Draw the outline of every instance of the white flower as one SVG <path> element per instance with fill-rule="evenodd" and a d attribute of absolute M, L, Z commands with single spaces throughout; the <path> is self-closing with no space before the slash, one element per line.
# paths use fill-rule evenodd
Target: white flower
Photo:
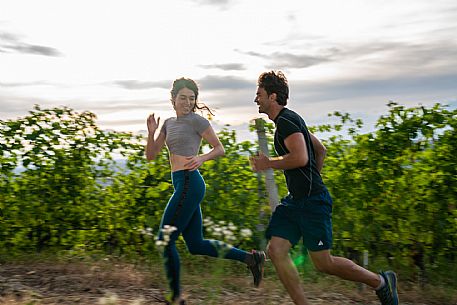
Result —
<path fill-rule="evenodd" d="M 225 236 L 232 236 L 233 235 L 232 231 L 228 230 L 224 230 L 222 231 Z"/>
<path fill-rule="evenodd" d="M 34 130 L 32 127 L 28 126 L 27 125 L 24 129 L 24 134 L 31 134 Z"/>
<path fill-rule="evenodd" d="M 233 235 L 229 236 L 226 236 L 226 239 L 231 242 L 232 242 L 236 241 L 236 237 Z"/>
<path fill-rule="evenodd" d="M 144 235 L 151 236 L 153 236 L 152 231 L 152 229 L 151 228 L 147 228 L 145 229 L 139 229 L 140 233 Z"/>
<path fill-rule="evenodd" d="M 213 234 L 215 237 L 219 237 L 223 234 L 219 231 L 221 230 L 213 232 Z"/>
<path fill-rule="evenodd" d="M 207 227 L 211 226 L 215 223 L 209 218 L 205 218 L 204 221 L 204 225 Z"/>
<path fill-rule="evenodd" d="M 252 231 L 250 229 L 246 228 L 245 229 L 241 229 L 240 232 L 241 236 L 245 238 L 247 238 L 251 236 L 252 236 Z"/>
<path fill-rule="evenodd" d="M 233 231 L 236 231 L 237 229 L 237 228 L 231 221 L 228 226 L 229 229 Z"/>
<path fill-rule="evenodd" d="M 164 225 L 164 226 L 162 230 L 163 233 L 166 234 L 170 234 L 175 231 L 177 230 L 177 228 L 173 226 L 168 225 Z"/>
<path fill-rule="evenodd" d="M 168 244 L 164 241 L 160 240 L 156 240 L 156 241 L 155 243 L 157 247 L 165 246 Z"/>

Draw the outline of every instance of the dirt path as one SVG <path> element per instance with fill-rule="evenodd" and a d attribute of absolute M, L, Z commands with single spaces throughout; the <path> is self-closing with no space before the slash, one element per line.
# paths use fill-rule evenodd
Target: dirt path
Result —
<path fill-rule="evenodd" d="M 38 263 L 28 264 L 6 264 L 0 265 L 0 304 L 12 305 L 73 304 L 90 305 L 94 304 L 141 305 L 164 304 L 163 296 L 165 292 L 163 283 L 159 285 L 159 276 L 152 270 L 147 272 L 131 265 L 111 263 L 104 264 L 60 263 Z M 184 280 L 185 291 L 189 304 L 231 304 L 286 305 L 293 304 L 278 282 L 266 280 L 259 289 L 253 289 L 249 277 L 233 277 L 215 284 L 213 279 L 204 276 L 186 275 Z M 360 294 L 356 291 L 332 292 L 336 289 L 325 288 L 320 285 L 305 285 L 310 301 L 312 305 L 363 305 L 372 305 L 379 304 L 372 291 L 368 290 Z M 425 303 L 414 300 L 409 295 L 407 302 L 402 302 L 403 305 L 429 305 L 433 303 Z M 212 285 L 209 289 L 207 284 L 212 281 Z"/>

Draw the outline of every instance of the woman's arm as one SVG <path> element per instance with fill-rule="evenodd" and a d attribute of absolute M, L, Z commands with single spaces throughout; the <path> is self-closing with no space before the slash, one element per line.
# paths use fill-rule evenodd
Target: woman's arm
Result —
<path fill-rule="evenodd" d="M 145 152 L 147 160 L 150 161 L 155 159 L 157 155 L 163 147 L 165 142 L 165 133 L 160 132 L 156 139 L 154 139 L 154 135 L 158 127 L 160 120 L 158 116 L 157 121 L 152 113 L 147 120 L 148 134 L 147 143 L 145 147 Z"/>
<path fill-rule="evenodd" d="M 209 143 L 212 148 L 208 153 L 197 156 L 192 156 L 187 158 L 189 162 L 184 165 L 190 170 L 194 170 L 198 168 L 205 162 L 209 160 L 214 159 L 225 154 L 225 151 L 223 146 L 213 129 L 210 125 L 202 134 L 203 139 L 204 139 Z"/>

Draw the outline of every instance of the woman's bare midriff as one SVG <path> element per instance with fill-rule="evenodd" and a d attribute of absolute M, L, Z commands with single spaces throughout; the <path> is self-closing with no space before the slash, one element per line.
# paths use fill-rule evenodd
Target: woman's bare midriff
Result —
<path fill-rule="evenodd" d="M 170 154 L 170 158 L 171 170 L 173 172 L 181 170 L 189 169 L 184 165 L 189 162 L 188 157 L 174 154 Z"/>

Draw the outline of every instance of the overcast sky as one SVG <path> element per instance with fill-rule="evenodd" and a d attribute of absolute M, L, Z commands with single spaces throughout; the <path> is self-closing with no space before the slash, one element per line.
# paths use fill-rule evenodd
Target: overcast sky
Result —
<path fill-rule="evenodd" d="M 314 1 L 229 0 L 105 1 L 101 0 L 55 1 L 11 1 L 0 1 L 0 119 L 4 120 L 24 116 L 36 104 L 48 107 L 64 105 L 80 111 L 89 110 L 97 114 L 101 128 L 135 132 L 146 129 L 145 118 L 152 111 L 165 118 L 174 115 L 169 100 L 170 85 L 174 79 L 183 76 L 195 79 L 200 85 L 200 100 L 216 109 L 215 128 L 229 123 L 239 131 L 242 138 L 248 135 L 246 123 L 259 115 L 253 102 L 257 77 L 261 72 L 273 69 L 284 71 L 289 80 L 291 93 L 289 107 L 300 113 L 310 125 L 327 122 L 327 113 L 337 110 L 350 113 L 370 125 L 381 115 L 386 113 L 389 100 L 408 106 L 431 105 L 438 102 L 457 108 L 457 1 L 406 0 Z"/>

